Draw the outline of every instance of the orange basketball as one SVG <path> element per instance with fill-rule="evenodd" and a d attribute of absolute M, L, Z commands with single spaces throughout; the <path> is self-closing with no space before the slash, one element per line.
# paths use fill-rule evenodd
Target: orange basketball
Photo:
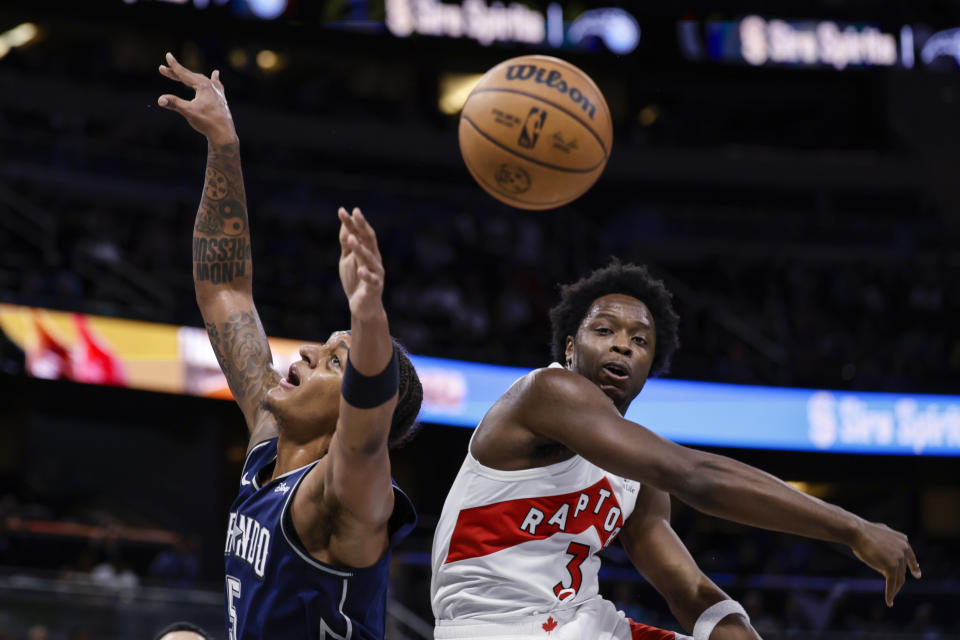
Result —
<path fill-rule="evenodd" d="M 580 69 L 561 59 L 539 55 L 527 55 L 507 60 L 490 69 L 481 79 L 466 100 L 459 122 L 459 145 L 466 166 L 479 185 L 496 198 L 515 207 L 534 210 L 553 208 L 570 202 L 586 192 L 600 176 L 610 155 L 612 142 L 612 121 L 606 101 L 595 83 Z"/>

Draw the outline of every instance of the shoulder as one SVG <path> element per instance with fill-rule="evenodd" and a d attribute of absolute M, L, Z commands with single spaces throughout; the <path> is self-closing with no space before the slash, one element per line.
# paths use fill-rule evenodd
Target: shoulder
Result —
<path fill-rule="evenodd" d="M 544 367 L 533 370 L 521 379 L 520 384 L 527 392 L 551 392 L 562 391 L 573 385 L 577 385 L 580 381 L 587 382 L 583 377 L 562 367 Z"/>
<path fill-rule="evenodd" d="M 597 418 L 608 410 L 615 410 L 611 402 L 603 392 L 589 380 L 574 372 L 558 367 L 535 369 L 525 376 L 505 396 L 496 416 L 510 423 L 521 425 L 528 430 L 553 440 L 559 439 L 560 433 L 571 426 L 583 424 L 584 420 Z"/>
<path fill-rule="evenodd" d="M 250 437 L 247 450 L 248 454 L 261 445 L 267 442 L 273 441 L 275 449 L 278 434 L 278 430 L 275 416 L 263 407 L 258 410 L 251 426 Z"/>
<path fill-rule="evenodd" d="M 251 442 L 247 452 L 243 467 L 243 472 L 254 470 L 258 471 L 263 465 L 271 462 L 275 459 L 277 451 L 277 437 L 261 439 L 259 442 Z"/>
<path fill-rule="evenodd" d="M 551 408 L 567 407 L 595 397 L 605 397 L 595 385 L 581 375 L 560 367 L 544 367 L 528 373 L 518 384 L 517 402 L 522 406 L 534 405 L 541 409 L 545 405 Z"/>

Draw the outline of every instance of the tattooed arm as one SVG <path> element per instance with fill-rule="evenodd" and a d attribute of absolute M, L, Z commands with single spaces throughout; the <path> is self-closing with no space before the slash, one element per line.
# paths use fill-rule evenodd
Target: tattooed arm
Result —
<path fill-rule="evenodd" d="M 162 75 L 182 83 L 196 92 L 194 99 L 187 101 L 171 95 L 162 95 L 158 101 L 160 105 L 179 113 L 208 140 L 208 154 L 204 188 L 195 222 L 193 238 L 193 276 L 197 299 L 212 346 L 232 392 L 246 419 L 251 435 L 250 446 L 277 434 L 274 418 L 260 406 L 267 391 L 278 383 L 280 377 L 272 367 L 272 354 L 252 298 L 252 265 L 249 228 L 239 151 L 239 143 L 217 70 L 209 77 L 187 70 L 168 52 L 167 64 L 159 67 Z"/>

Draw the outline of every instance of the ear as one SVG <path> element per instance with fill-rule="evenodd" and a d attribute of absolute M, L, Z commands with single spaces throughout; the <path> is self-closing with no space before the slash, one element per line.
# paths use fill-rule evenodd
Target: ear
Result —
<path fill-rule="evenodd" d="M 565 365 L 569 367 L 572 363 L 572 359 L 574 350 L 574 336 L 567 336 L 565 346 Z"/>

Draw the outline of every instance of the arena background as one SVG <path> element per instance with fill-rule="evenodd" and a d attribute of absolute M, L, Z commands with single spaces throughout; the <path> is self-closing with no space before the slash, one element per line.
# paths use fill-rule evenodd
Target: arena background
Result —
<path fill-rule="evenodd" d="M 281 346 L 323 337 L 349 320 L 336 273 L 336 206 L 360 205 L 379 231 L 388 277 L 386 300 L 393 332 L 418 356 L 448 359 L 432 368 L 427 403 L 443 409 L 473 391 L 458 361 L 531 368 L 549 361 L 548 311 L 560 283 L 580 277 L 612 256 L 648 264 L 675 291 L 683 345 L 667 378 L 732 384 L 708 389 L 733 413 L 756 386 L 832 391 L 814 397 L 837 400 L 842 447 L 770 444 L 781 427 L 777 418 L 729 426 L 724 408 L 701 410 L 689 442 L 755 464 L 817 495 L 909 533 L 925 577 L 908 581 L 892 610 L 883 606 L 881 581 L 841 547 L 729 525 L 675 503 L 674 526 L 704 570 L 747 607 L 764 638 L 960 638 L 960 321 L 960 162 L 960 2 L 852 1 L 638 3 L 393 0 L 244 0 L 37 2 L 0 5 L 0 390 L 0 639 L 144 639 L 172 620 L 191 619 L 221 637 L 223 518 L 236 487 L 245 434 L 240 413 L 224 394 L 203 348 L 190 275 L 190 234 L 202 184 L 205 142 L 178 117 L 155 106 L 157 95 L 176 89 L 155 71 L 168 49 L 198 72 L 220 68 L 241 140 L 254 246 L 255 296 L 265 327 Z M 608 170 L 586 197 L 558 210 L 530 214 L 503 206 L 472 183 L 456 145 L 457 88 L 504 58 L 536 52 L 565 57 L 595 77 L 614 112 L 615 142 Z M 434 524 L 471 432 L 440 412 L 426 422 L 418 439 L 394 456 L 394 474 L 421 510 L 420 526 L 396 555 L 389 638 L 430 637 L 428 555 Z M 604 593 L 639 620 L 676 628 L 663 601 L 614 547 L 602 575 Z M 927 437 L 887 451 L 881 445 L 885 402 L 922 409 Z M 695 413 L 701 406 L 693 392 L 681 404 Z"/>

